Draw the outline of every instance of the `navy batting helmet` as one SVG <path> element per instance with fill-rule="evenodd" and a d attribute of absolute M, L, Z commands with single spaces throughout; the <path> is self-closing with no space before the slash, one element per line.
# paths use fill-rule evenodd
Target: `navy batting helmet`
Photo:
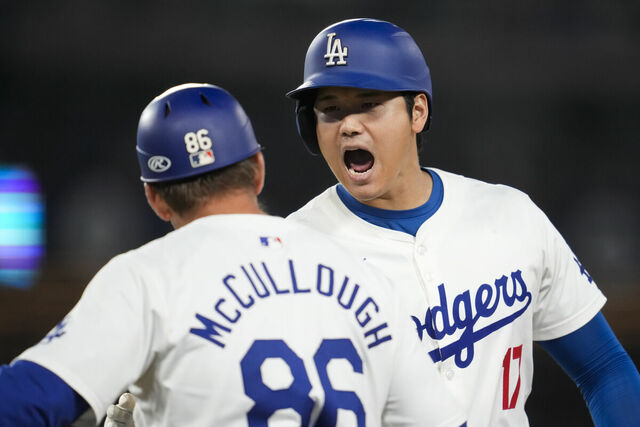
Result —
<path fill-rule="evenodd" d="M 371 19 L 350 19 L 333 24 L 322 31 L 314 38 L 307 51 L 304 69 L 304 83 L 286 95 L 297 100 L 296 111 L 298 130 L 308 149 L 314 154 L 319 153 L 315 127 L 315 116 L 312 109 L 313 93 L 316 89 L 324 87 L 350 87 L 395 92 L 420 92 L 426 95 L 429 105 L 429 116 L 425 129 L 429 127 L 431 119 L 432 88 L 429 68 L 419 48 L 411 36 L 401 28 L 389 22 Z"/>
<path fill-rule="evenodd" d="M 249 119 L 239 102 L 224 89 L 210 84 L 184 84 L 169 89 L 151 101 L 141 114 L 138 127 L 136 148 L 141 172 L 141 180 L 145 182 L 158 182 L 178 180 L 198 175 L 231 165 L 247 158 L 259 152 L 261 148 L 256 139 Z"/>

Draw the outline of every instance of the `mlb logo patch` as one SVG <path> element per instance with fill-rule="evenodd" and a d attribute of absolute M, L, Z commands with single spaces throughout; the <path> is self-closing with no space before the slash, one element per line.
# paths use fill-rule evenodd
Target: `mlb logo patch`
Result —
<path fill-rule="evenodd" d="M 195 168 L 203 166 L 214 163 L 215 159 L 213 153 L 211 149 L 203 151 L 191 154 L 190 157 L 191 167 Z"/>
<path fill-rule="evenodd" d="M 279 237 L 267 236 L 262 236 L 259 238 L 261 246 L 268 247 L 278 247 L 282 246 L 282 241 Z"/>

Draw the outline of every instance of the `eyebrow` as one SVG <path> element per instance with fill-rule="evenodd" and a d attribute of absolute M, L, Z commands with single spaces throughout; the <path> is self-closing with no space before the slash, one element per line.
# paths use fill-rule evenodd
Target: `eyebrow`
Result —
<path fill-rule="evenodd" d="M 336 97 L 335 95 L 329 94 L 328 95 L 324 95 L 316 98 L 315 102 L 323 101 L 331 99 L 335 99 Z"/>
<path fill-rule="evenodd" d="M 381 95 L 381 93 L 377 91 L 371 91 L 369 92 L 365 92 L 359 93 L 355 96 L 358 98 L 364 98 L 368 97 Z M 328 94 L 316 98 L 316 102 L 319 102 L 328 100 L 332 100 L 337 98 L 337 96 L 333 94 Z"/>
<path fill-rule="evenodd" d="M 383 94 L 380 92 L 376 91 L 373 91 L 369 92 L 364 92 L 357 95 L 357 97 L 361 98 L 375 96 L 380 96 Z"/>

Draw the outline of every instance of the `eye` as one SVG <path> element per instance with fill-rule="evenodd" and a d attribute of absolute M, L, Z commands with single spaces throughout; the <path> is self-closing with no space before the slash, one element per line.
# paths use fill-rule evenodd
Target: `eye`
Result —
<path fill-rule="evenodd" d="M 367 111 L 372 109 L 381 104 L 377 103 L 379 102 L 369 101 L 368 102 L 364 102 L 361 104 L 361 108 L 363 111 Z"/>
<path fill-rule="evenodd" d="M 329 114 L 334 114 L 339 111 L 339 107 L 335 104 L 323 103 L 319 103 L 313 108 L 317 111 L 316 112 L 328 115 Z"/>

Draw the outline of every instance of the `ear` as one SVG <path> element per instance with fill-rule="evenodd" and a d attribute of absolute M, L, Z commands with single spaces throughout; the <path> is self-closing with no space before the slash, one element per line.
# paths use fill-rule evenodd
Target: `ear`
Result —
<path fill-rule="evenodd" d="M 145 195 L 150 206 L 157 216 L 164 221 L 170 221 L 173 216 L 173 212 L 166 202 L 157 192 L 154 188 L 146 183 L 144 183 L 144 187 Z"/>
<path fill-rule="evenodd" d="M 412 118 L 411 125 L 412 129 L 415 133 L 419 133 L 423 130 L 429 116 L 428 103 L 425 93 L 420 93 L 415 96 L 414 100 L 414 104 L 412 112 Z"/>
<path fill-rule="evenodd" d="M 257 152 L 251 159 L 257 163 L 257 167 L 256 172 L 254 176 L 254 184 L 255 196 L 259 195 L 263 189 L 265 181 L 265 163 L 263 155 L 261 152 Z"/>

